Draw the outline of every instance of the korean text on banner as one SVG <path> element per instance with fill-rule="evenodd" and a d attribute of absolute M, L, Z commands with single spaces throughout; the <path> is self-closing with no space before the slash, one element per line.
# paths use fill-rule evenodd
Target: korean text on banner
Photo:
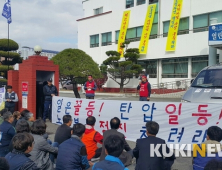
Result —
<path fill-rule="evenodd" d="M 181 11 L 182 11 L 183 0 L 174 0 L 173 8 L 170 22 L 169 26 L 167 42 L 166 47 L 166 51 L 175 51 L 176 47 L 177 40 L 177 36 L 180 20 Z"/>
<path fill-rule="evenodd" d="M 73 119 L 73 124 L 80 123 L 85 124 L 86 118 L 89 116 L 93 116 L 97 118 L 96 122 L 95 129 L 101 133 L 111 128 L 109 122 L 113 117 L 119 117 L 121 120 L 121 124 L 118 130 L 125 135 L 126 139 L 131 141 L 135 141 L 138 139 L 147 137 L 145 124 L 149 121 L 157 121 L 160 127 L 157 137 L 163 138 L 168 144 L 190 144 L 201 143 L 206 140 L 206 130 L 211 126 L 222 126 L 222 104 L 209 104 L 187 103 L 179 103 L 171 102 L 173 103 L 151 102 L 129 101 L 96 100 L 79 99 L 71 98 L 59 97 L 53 97 L 52 106 L 52 122 L 58 124 L 63 124 L 62 119 L 64 115 L 71 115 Z M 218 88 L 212 92 L 214 93 L 218 93 Z"/>
<path fill-rule="evenodd" d="M 140 54 L 146 54 L 147 52 L 149 40 L 150 35 L 153 23 L 156 7 L 156 4 L 151 4 L 153 5 L 149 5 L 148 8 L 145 20 L 145 23 L 144 24 L 142 33 L 139 47 Z"/>
<path fill-rule="evenodd" d="M 128 26 L 130 15 L 130 11 L 125 11 L 123 14 L 123 16 L 120 30 L 119 34 L 118 43 L 118 51 L 121 55 L 122 58 L 123 56 L 123 48 L 121 48 L 122 43 L 124 43 L 125 39 Z"/>

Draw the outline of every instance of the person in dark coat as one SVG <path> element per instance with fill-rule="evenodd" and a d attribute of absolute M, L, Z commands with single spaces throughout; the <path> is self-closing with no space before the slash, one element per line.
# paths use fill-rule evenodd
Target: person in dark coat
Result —
<path fill-rule="evenodd" d="M 72 116 L 70 115 L 64 115 L 63 118 L 63 124 L 57 128 L 55 135 L 54 142 L 57 142 L 59 145 L 68 139 L 70 139 L 72 134 L 72 128 L 70 127 L 72 124 Z"/>
<path fill-rule="evenodd" d="M 151 122 L 147 122 L 146 125 L 147 133 L 148 137 L 143 139 L 138 139 L 136 142 L 136 146 L 134 150 L 133 151 L 134 156 L 136 159 L 136 166 L 135 170 L 143 170 L 141 169 L 148 170 L 170 170 L 175 158 L 175 157 L 174 153 L 173 156 L 169 157 L 165 157 L 165 160 L 162 151 L 162 145 L 160 146 L 159 151 L 161 155 L 161 157 L 157 157 L 157 156 L 155 153 L 153 158 L 151 155 L 151 144 L 155 144 L 154 145 L 155 148 L 157 144 L 166 144 L 164 140 L 160 138 L 156 137 L 157 134 L 159 130 L 159 124 L 153 121 L 149 121 Z M 166 149 L 166 153 L 169 153 L 170 151 L 168 147 Z"/>
<path fill-rule="evenodd" d="M 12 113 L 14 113 L 16 104 L 17 101 L 18 103 L 18 98 L 17 94 L 13 91 L 12 90 L 12 86 L 8 85 L 7 88 L 7 93 L 6 91 L 4 100 L 5 104 L 5 108 Z"/>
<path fill-rule="evenodd" d="M 4 157 L 5 155 L 9 153 L 9 145 L 12 139 L 15 134 L 16 133 L 14 128 L 11 123 L 14 121 L 14 118 L 10 111 L 7 112 L 3 114 L 4 121 L 0 126 L 0 157 Z"/>
<path fill-rule="evenodd" d="M 8 162 L 10 166 L 10 170 L 40 170 L 36 165 L 30 158 L 29 160 L 29 154 L 32 150 L 34 145 L 34 139 L 32 135 L 28 133 L 24 132 L 26 133 L 20 133 L 15 135 L 12 140 L 13 144 L 13 148 L 14 148 L 12 152 L 8 153 L 5 157 Z"/>
<path fill-rule="evenodd" d="M 104 142 L 105 148 L 105 152 L 107 156 L 106 155 L 105 160 L 99 162 L 94 164 L 93 168 L 91 169 L 96 170 L 128 170 L 128 168 L 125 168 L 124 164 L 123 164 L 119 158 L 119 157 L 122 153 L 124 148 L 124 142 L 122 138 L 117 135 L 112 135 L 108 137 L 107 138 Z"/>
<path fill-rule="evenodd" d="M 142 76 L 142 80 L 139 85 L 138 84 L 137 90 L 139 90 L 139 96 L 140 96 L 139 100 L 142 101 L 148 101 L 150 100 L 151 90 L 151 86 L 149 82 L 148 81 L 146 76 Z"/>
<path fill-rule="evenodd" d="M 10 170 L 9 165 L 7 161 L 4 157 L 0 157 L 0 170 Z"/>
<path fill-rule="evenodd" d="M 52 112 L 52 97 L 54 96 L 58 96 L 58 92 L 56 86 L 55 87 L 52 83 L 52 79 L 50 77 L 47 82 L 48 84 L 43 87 L 43 92 L 45 97 L 44 100 L 44 107 L 43 120 L 46 121 L 47 116 L 51 122 L 52 114 L 51 116 Z"/>
<path fill-rule="evenodd" d="M 126 141 L 125 138 L 125 136 L 121 133 L 117 131 L 119 129 L 120 125 L 120 119 L 116 117 L 112 118 L 114 119 L 111 119 L 110 123 L 111 129 L 104 132 L 103 137 L 103 142 L 107 139 L 110 135 L 117 135 L 121 138 L 123 139 L 124 143 L 124 148 L 125 152 L 124 150 L 121 155 L 120 154 L 119 158 L 125 166 L 128 166 L 132 164 L 132 156 L 131 151 L 132 151 L 130 147 Z M 100 161 L 106 160 L 105 159 L 106 156 L 105 151 L 105 147 L 104 143 L 103 143 L 102 148 L 101 156 L 100 157 Z"/>
<path fill-rule="evenodd" d="M 15 128 L 16 130 L 17 135 L 19 133 L 24 133 L 25 132 L 30 133 L 30 127 L 27 121 L 23 120 L 21 120 L 21 121 L 17 123 Z M 13 144 L 12 139 L 9 146 L 9 150 L 10 152 L 13 151 Z"/>
<path fill-rule="evenodd" d="M 73 134 L 70 139 L 69 139 L 65 141 L 60 145 L 59 144 L 59 148 L 56 165 L 56 170 L 85 170 L 90 168 L 93 164 L 87 160 L 87 154 L 86 147 L 83 143 L 82 141 L 81 141 L 85 131 L 85 126 L 79 123 L 78 124 L 74 124 L 73 129 Z"/>

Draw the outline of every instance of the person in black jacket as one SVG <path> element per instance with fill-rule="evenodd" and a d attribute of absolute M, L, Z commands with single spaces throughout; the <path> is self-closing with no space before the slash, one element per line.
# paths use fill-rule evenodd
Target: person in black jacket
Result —
<path fill-rule="evenodd" d="M 58 94 L 58 92 L 56 86 L 55 87 L 52 83 L 52 79 L 50 78 L 47 82 L 48 84 L 43 87 L 43 92 L 45 97 L 44 100 L 45 100 L 44 103 L 44 107 L 43 120 L 45 121 L 47 117 L 48 117 L 51 122 L 51 118 L 52 114 L 51 116 L 52 112 L 51 114 L 52 109 L 51 111 L 52 107 L 52 98 L 53 96 L 57 96 Z"/>
<path fill-rule="evenodd" d="M 72 116 L 70 115 L 64 115 L 63 118 L 63 124 L 57 128 L 55 135 L 54 142 L 57 142 L 59 145 L 68 139 L 70 139 L 72 134 L 72 128 L 70 127 L 72 124 Z"/>
<path fill-rule="evenodd" d="M 8 162 L 10 166 L 10 170 L 40 170 L 32 160 L 27 157 L 31 156 L 28 154 L 32 151 L 34 144 L 34 139 L 32 135 L 28 133 L 24 132 L 26 133 L 20 133 L 15 135 L 12 140 L 13 144 L 13 148 L 14 148 L 12 152 L 8 153 L 5 157 Z"/>
<path fill-rule="evenodd" d="M 0 157 L 0 170 L 10 170 L 9 165 L 7 161 L 4 157 Z"/>
<path fill-rule="evenodd" d="M 119 118 L 118 117 L 114 117 L 114 118 L 110 120 L 110 123 L 111 129 L 104 132 L 103 135 L 103 141 L 102 150 L 100 158 L 100 162 L 101 161 L 105 160 L 106 155 L 105 152 L 105 147 L 104 142 L 108 137 L 112 135 L 116 135 L 120 137 L 124 142 L 124 148 L 125 152 L 124 150 L 121 155 L 120 154 L 119 158 L 125 166 L 127 166 L 131 165 L 132 161 L 132 150 L 127 142 L 126 142 L 124 134 L 121 133 L 117 131 L 119 129 L 120 125 L 120 123 L 121 123 Z"/>
<path fill-rule="evenodd" d="M 135 149 L 133 151 L 134 157 L 135 157 L 137 161 L 135 170 L 140 170 L 144 169 L 149 170 L 170 170 L 175 158 L 175 157 L 174 153 L 173 156 L 169 157 L 165 157 L 165 160 L 162 151 L 162 145 L 165 144 L 165 140 L 162 139 L 157 137 L 156 136 L 159 130 L 159 124 L 153 121 L 151 121 L 146 123 L 146 126 L 148 138 L 140 139 L 137 140 Z M 153 158 L 151 155 L 151 144 L 154 144 L 155 148 L 157 144 L 162 144 L 159 149 L 159 153 L 161 154 L 161 157 L 157 157 L 157 156 L 155 153 Z M 166 149 L 166 153 L 168 153 L 170 152 L 168 146 Z"/>

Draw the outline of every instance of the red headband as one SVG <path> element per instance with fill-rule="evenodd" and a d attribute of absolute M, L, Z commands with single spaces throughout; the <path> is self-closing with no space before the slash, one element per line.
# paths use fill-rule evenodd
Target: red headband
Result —
<path fill-rule="evenodd" d="M 145 76 L 143 76 L 141 77 L 146 79 L 148 77 Z"/>

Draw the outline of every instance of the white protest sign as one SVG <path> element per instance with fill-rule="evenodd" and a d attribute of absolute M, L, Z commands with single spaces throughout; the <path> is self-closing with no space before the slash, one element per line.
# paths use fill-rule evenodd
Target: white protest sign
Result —
<path fill-rule="evenodd" d="M 1 105 L 5 96 L 5 91 L 6 93 L 5 88 L 6 87 L 2 87 L 1 89 L 0 87 L 0 105 Z"/>
<path fill-rule="evenodd" d="M 92 115 L 96 117 L 96 122 L 95 129 L 101 133 L 105 130 L 110 129 L 109 121 L 114 117 L 119 117 L 122 123 L 120 127 L 119 131 L 124 134 L 127 140 L 136 141 L 137 139 L 146 137 L 146 130 L 145 125 L 147 121 L 156 121 L 161 126 L 157 137 L 163 138 L 168 144 L 172 144 L 179 143 L 183 144 L 202 143 L 206 138 L 206 131 L 208 127 L 217 125 L 222 126 L 222 120 L 219 119 L 222 117 L 222 104 L 209 104 L 187 103 L 170 103 L 158 102 L 122 101 L 100 100 L 91 100 L 60 97 L 53 97 L 52 110 L 52 123 L 62 124 L 62 117 L 66 114 L 72 115 L 73 123 L 80 123 L 85 124 L 87 116 Z"/>

